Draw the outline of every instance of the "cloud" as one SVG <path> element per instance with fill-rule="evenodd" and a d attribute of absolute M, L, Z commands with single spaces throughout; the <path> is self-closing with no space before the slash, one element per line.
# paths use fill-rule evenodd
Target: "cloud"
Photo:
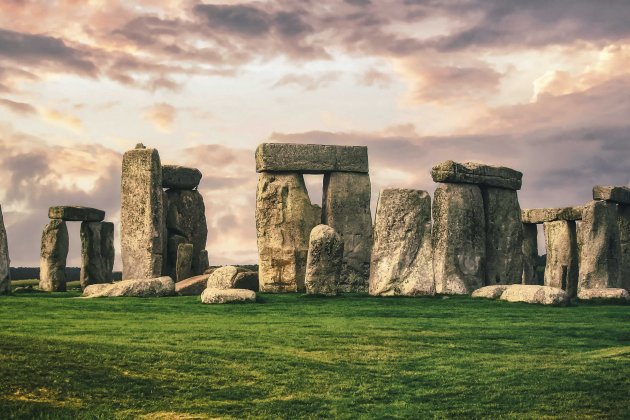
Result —
<path fill-rule="evenodd" d="M 288 74 L 282 77 L 273 84 L 274 88 L 292 85 L 296 85 L 302 87 L 304 90 L 309 91 L 326 87 L 339 79 L 339 75 L 334 72 L 326 72 L 318 75 L 300 74 Z"/>
<path fill-rule="evenodd" d="M 145 118 L 154 124 L 158 130 L 169 134 L 173 128 L 173 124 L 177 114 L 177 111 L 175 107 L 166 103 L 157 103 L 145 109 Z"/>
<path fill-rule="evenodd" d="M 36 108 L 29 104 L 0 98 L 0 106 L 5 108 L 16 114 L 23 115 L 33 115 L 37 113 Z"/>
<path fill-rule="evenodd" d="M 83 123 L 79 117 L 69 114 L 53 109 L 44 109 L 42 113 L 44 119 L 50 122 L 71 130 L 76 131 L 83 131 Z"/>

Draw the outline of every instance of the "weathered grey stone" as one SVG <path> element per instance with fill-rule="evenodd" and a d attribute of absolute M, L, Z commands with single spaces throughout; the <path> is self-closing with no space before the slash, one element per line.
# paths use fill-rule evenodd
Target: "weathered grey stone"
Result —
<path fill-rule="evenodd" d="M 322 214 L 322 223 L 331 227 L 340 234 L 344 241 L 344 252 L 341 276 L 338 288 L 339 292 L 367 292 L 369 279 L 371 250 L 372 250 L 372 220 L 370 208 L 371 196 L 371 187 L 369 174 L 334 172 L 324 175 L 324 188 Z"/>
<path fill-rule="evenodd" d="M 577 247 L 576 222 L 559 220 L 561 221 L 545 222 L 544 227 L 547 255 L 544 280 L 544 285 L 561 289 L 566 291 L 571 298 L 577 296 L 577 290 L 579 263 L 579 257 Z"/>
<path fill-rule="evenodd" d="M 196 276 L 177 282 L 175 285 L 175 291 L 178 295 L 185 296 L 199 296 L 206 288 L 209 275 L 205 274 L 200 275 Z"/>
<path fill-rule="evenodd" d="M 485 285 L 500 284 L 517 284 L 522 282 L 523 266 L 523 232 L 521 220 L 521 211 L 516 191 L 502 188 L 483 188 L 482 192 L 486 225 L 486 272 Z"/>
<path fill-rule="evenodd" d="M 167 191 L 168 201 L 168 208 L 166 225 L 170 233 L 175 233 L 186 238 L 186 242 L 193 244 L 192 271 L 193 274 L 201 274 L 200 265 L 200 252 L 205 249 L 206 245 L 208 231 L 205 212 L 205 207 L 202 195 L 197 191 L 171 189 Z"/>
<path fill-rule="evenodd" d="M 569 303 L 569 295 L 562 289 L 547 286 L 529 285 L 509 285 L 500 297 L 500 300 L 511 302 L 519 302 L 557 306 L 565 305 Z"/>
<path fill-rule="evenodd" d="M 606 288 L 604 289 L 581 289 L 577 295 L 578 299 L 583 300 L 600 300 L 621 301 L 630 302 L 630 293 L 626 289 L 620 288 Z"/>
<path fill-rule="evenodd" d="M 202 173 L 198 169 L 176 165 L 162 165 L 162 184 L 163 188 L 168 188 L 190 190 L 197 188 L 202 177 Z"/>
<path fill-rule="evenodd" d="M 162 228 L 160 233 L 160 237 L 162 241 L 162 262 L 161 273 L 165 276 L 167 275 L 175 279 L 175 272 L 177 245 L 174 249 L 175 256 L 171 261 L 169 258 L 169 247 L 168 249 L 169 233 L 166 224 L 166 219 L 168 212 L 168 196 L 166 191 L 162 190 L 162 216 L 164 221 L 161 225 Z"/>
<path fill-rule="evenodd" d="M 271 143 L 262 143 L 257 147 L 256 156 L 256 172 L 272 172 L 276 171 L 285 172 L 316 173 L 339 172 L 351 172 L 368 173 L 368 161 L 367 146 L 346 146 L 303 144 Z"/>
<path fill-rule="evenodd" d="M 256 293 L 253 291 L 245 289 L 224 289 L 206 288 L 201 295 L 201 299 L 202 303 L 209 304 L 238 303 L 256 302 Z"/>
<path fill-rule="evenodd" d="M 468 183 L 481 185 L 489 187 L 494 187 L 519 190 L 522 184 L 522 173 L 507 167 L 493 166 L 471 162 L 460 163 L 449 160 L 441 163 L 433 167 L 431 173 L 432 177 L 435 182 L 455 183 Z"/>
<path fill-rule="evenodd" d="M 40 257 L 40 277 L 39 286 L 41 290 L 52 292 L 62 292 L 66 291 L 66 279 L 65 272 L 66 262 L 69 246 L 69 238 L 66 223 L 58 219 L 53 219 L 45 227 L 42 234 Z"/>
<path fill-rule="evenodd" d="M 194 251 L 193 245 L 188 243 L 183 243 L 178 245 L 177 252 L 176 267 L 175 271 L 176 275 L 176 281 L 180 281 L 191 277 L 192 271 L 193 249 Z"/>
<path fill-rule="evenodd" d="M 433 218 L 434 222 L 432 238 L 434 258 L 433 257 L 436 292 L 446 294 L 468 294 L 484 285 L 486 254 L 486 235 L 484 209 L 481 190 L 477 185 L 444 183 L 439 185 L 435 192 L 433 208 Z"/>
<path fill-rule="evenodd" d="M 537 285 L 538 283 L 537 274 L 538 256 L 538 229 L 536 224 L 524 224 L 522 225 L 523 229 L 523 272 L 522 283 L 526 285 Z"/>
<path fill-rule="evenodd" d="M 578 289 L 592 289 L 615 288 L 619 287 L 619 267 L 621 249 L 619 239 L 618 216 L 617 204 L 605 201 L 592 201 L 584 206 L 583 216 L 580 231 L 581 235 L 580 268 Z"/>
<path fill-rule="evenodd" d="M 175 279 L 177 277 L 176 275 L 177 253 L 179 245 L 187 243 L 187 238 L 179 234 L 167 233 L 168 238 L 166 247 L 167 251 L 166 257 L 167 263 L 165 269 L 162 271 L 166 274 Z"/>
<path fill-rule="evenodd" d="M 321 209 L 311 204 L 302 174 L 293 173 L 261 173 L 259 177 L 256 206 L 256 222 L 259 259 L 259 272 L 260 290 L 264 292 L 304 292 L 304 281 L 308 248 L 308 241 L 311 229 L 321 222 Z"/>
<path fill-rule="evenodd" d="M 108 283 L 112 282 L 112 277 L 115 254 L 114 243 L 114 224 L 110 222 L 83 222 L 81 225 L 80 237 L 81 235 L 81 263 L 80 284 L 83 289 L 91 284 Z"/>
<path fill-rule="evenodd" d="M 105 213 L 104 211 L 93 208 L 77 206 L 54 206 L 49 208 L 48 217 L 51 219 L 60 219 L 66 221 L 74 221 L 97 222 L 103 221 L 105 217 Z"/>
<path fill-rule="evenodd" d="M 0 294 L 6 294 L 10 293 L 11 289 L 10 266 L 10 262 L 8 244 L 7 236 L 3 218 L 2 210 L 0 205 Z"/>
<path fill-rule="evenodd" d="M 326 295 L 336 295 L 341 272 L 343 257 L 343 241 L 340 235 L 332 228 L 326 225 L 321 224 L 312 229 L 310 236 L 305 282 L 305 289 L 307 294 Z"/>
<path fill-rule="evenodd" d="M 408 189 L 382 189 L 379 196 L 374 227 L 374 244 L 371 257 L 369 285 L 369 294 L 382 296 L 397 295 L 413 296 L 418 295 L 435 295 L 435 286 L 433 272 L 433 255 L 431 237 L 431 199 L 428 193 L 424 191 Z"/>
<path fill-rule="evenodd" d="M 618 204 L 618 224 L 620 243 L 620 277 L 619 286 L 629 291 L 630 293 L 630 205 Z"/>
<path fill-rule="evenodd" d="M 134 279 L 126 280 L 109 284 L 97 284 L 86 287 L 83 292 L 83 297 L 93 298 L 96 297 L 158 297 L 175 295 L 175 283 L 169 276 L 149 279 Z"/>
<path fill-rule="evenodd" d="M 163 267 L 164 243 L 164 226 L 165 220 L 163 210 L 162 174 L 159 153 L 154 149 L 137 148 L 126 152 L 123 157 L 121 185 L 121 250 L 123 269 L 123 279 L 148 279 L 160 276 Z"/>
<path fill-rule="evenodd" d="M 595 186 L 593 189 L 593 200 L 601 200 L 615 202 L 621 204 L 630 204 L 630 188 L 623 186 Z"/>
<path fill-rule="evenodd" d="M 582 216 L 582 207 L 576 207 L 554 208 L 523 209 L 521 212 L 521 219 L 523 223 L 530 224 L 540 224 L 546 222 L 559 221 L 557 220 L 574 221 L 581 220 Z"/>
<path fill-rule="evenodd" d="M 204 274 L 209 267 L 209 260 L 208 251 L 204 249 L 200 251 L 199 256 L 199 271 Z"/>
<path fill-rule="evenodd" d="M 498 299 L 509 286 L 510 285 L 492 285 L 488 286 L 482 287 L 474 291 L 471 295 L 471 297 L 476 298 Z"/>
<path fill-rule="evenodd" d="M 207 287 L 217 289 L 246 289 L 254 291 L 258 291 L 259 287 L 257 274 L 243 268 L 234 266 L 225 266 L 216 269 L 208 276 Z"/>

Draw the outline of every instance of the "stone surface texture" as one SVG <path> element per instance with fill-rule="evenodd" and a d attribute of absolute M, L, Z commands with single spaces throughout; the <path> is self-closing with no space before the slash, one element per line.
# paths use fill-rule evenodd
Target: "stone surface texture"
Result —
<path fill-rule="evenodd" d="M 439 185 L 435 192 L 433 207 L 433 229 L 432 233 L 434 274 L 435 278 L 436 292 L 444 294 L 468 294 L 484 285 L 486 253 L 486 233 L 483 201 L 481 190 L 477 185 L 444 183 Z"/>
<path fill-rule="evenodd" d="M 114 224 L 110 222 L 83 222 L 80 229 L 81 245 L 81 263 L 80 282 L 82 289 L 92 284 L 111 283 L 115 256 L 114 239 Z"/>
<path fill-rule="evenodd" d="M 253 291 L 245 289 L 226 289 L 206 288 L 201 295 L 201 299 L 202 303 L 209 304 L 239 303 L 248 303 L 256 301 L 256 293 Z"/>
<path fill-rule="evenodd" d="M 105 216 L 105 212 L 101 210 L 93 208 L 77 206 L 54 206 L 49 208 L 48 217 L 51 219 L 60 219 L 66 221 L 100 222 L 104 220 Z"/>
<path fill-rule="evenodd" d="M 630 205 L 618 204 L 618 225 L 620 245 L 620 264 L 619 271 L 620 275 L 619 286 L 629 291 L 630 293 Z"/>
<path fill-rule="evenodd" d="M 596 289 L 619 288 L 619 267 L 621 256 L 621 248 L 619 240 L 618 215 L 617 204 L 605 201 L 592 201 L 584 206 L 583 217 L 580 227 L 580 256 L 579 289 Z"/>
<path fill-rule="evenodd" d="M 204 273 L 209 267 L 209 260 L 208 251 L 204 249 L 200 251 L 199 256 L 199 269 L 198 267 L 199 272 Z"/>
<path fill-rule="evenodd" d="M 121 250 L 123 269 L 123 279 L 150 279 L 160 276 L 163 268 L 165 223 L 163 203 L 162 174 L 159 154 L 156 149 L 139 148 L 125 152 L 123 157 L 121 185 Z"/>
<path fill-rule="evenodd" d="M 183 296 L 199 296 L 205 290 L 207 286 L 207 282 L 209 275 L 205 274 L 200 275 L 196 276 L 177 282 L 175 285 L 175 290 L 176 294 Z"/>
<path fill-rule="evenodd" d="M 522 284 L 529 285 L 537 285 L 538 283 L 537 275 L 538 255 L 538 229 L 536 224 L 524 224 L 522 225 L 523 229 L 523 269 Z"/>
<path fill-rule="evenodd" d="M 263 143 L 258 146 L 255 155 L 257 172 L 289 172 L 312 173 L 343 172 L 349 172 L 368 173 L 368 159 L 367 146 L 346 146 L 303 144 L 271 143 Z"/>
<path fill-rule="evenodd" d="M 8 244 L 7 236 L 3 218 L 2 209 L 0 205 L 0 294 L 7 294 L 11 292 L 10 263 Z"/>
<path fill-rule="evenodd" d="M 431 234 L 431 198 L 426 191 L 407 189 L 383 189 L 380 193 L 377 206 L 374 228 L 374 243 L 371 257 L 369 287 L 369 294 L 384 296 L 401 295 L 405 296 L 426 295 L 435 295 L 435 287 L 433 269 L 433 254 Z"/>
<path fill-rule="evenodd" d="M 482 192 L 486 225 L 486 264 L 485 285 L 502 284 L 517 284 L 522 282 L 523 266 L 523 230 L 521 220 L 521 211 L 516 191 L 502 188 L 483 188 Z"/>
<path fill-rule="evenodd" d="M 175 283 L 169 276 L 149 279 L 134 279 L 126 280 L 109 284 L 97 284 L 86 287 L 83 292 L 83 297 L 87 297 L 91 298 L 98 297 L 158 297 L 175 295 Z"/>
<path fill-rule="evenodd" d="M 584 289 L 580 290 L 577 296 L 581 300 L 591 300 L 596 299 L 618 301 L 623 301 L 630 302 L 630 293 L 626 289 L 622 288 L 605 288 L 603 289 Z"/>
<path fill-rule="evenodd" d="M 593 200 L 601 200 L 614 202 L 622 204 L 630 205 L 630 188 L 623 186 L 595 186 L 593 189 Z"/>
<path fill-rule="evenodd" d="M 510 302 L 520 302 L 556 306 L 561 306 L 569 303 L 569 295 L 562 289 L 547 286 L 529 285 L 509 285 L 499 299 Z"/>
<path fill-rule="evenodd" d="M 192 274 L 196 275 L 202 273 L 200 261 L 200 253 L 205 250 L 208 232 L 205 211 L 205 204 L 202 196 L 197 190 L 179 190 L 171 189 L 167 190 L 168 208 L 166 219 L 166 224 L 169 233 L 169 237 L 174 234 L 184 237 L 186 242 L 193 245 L 192 262 Z M 170 243 L 168 252 L 171 252 Z"/>
<path fill-rule="evenodd" d="M 559 221 L 557 220 L 574 221 L 581 220 L 582 216 L 582 207 L 578 206 L 579 207 L 551 208 L 525 209 L 521 210 L 521 219 L 523 223 L 532 224 L 540 224 L 546 222 Z"/>
<path fill-rule="evenodd" d="M 431 173 L 432 177 L 435 182 L 454 183 L 465 183 L 476 184 L 491 187 L 519 190 L 522 184 L 522 173 L 507 167 L 492 166 L 478 163 L 470 162 L 460 163 L 448 160 L 433 167 Z"/>
<path fill-rule="evenodd" d="M 307 294 L 326 295 L 336 295 L 340 278 L 342 266 L 344 246 L 343 239 L 332 227 L 321 224 L 312 229 L 310 236 L 305 281 L 305 290 Z"/>
<path fill-rule="evenodd" d="M 43 231 L 42 236 L 40 255 L 40 277 L 39 286 L 41 290 L 52 292 L 62 292 L 66 291 L 66 279 L 65 272 L 66 262 L 69 246 L 69 240 L 67 227 L 65 221 L 59 219 L 49 220 Z"/>
<path fill-rule="evenodd" d="M 197 188 L 202 178 L 202 174 L 198 169 L 176 165 L 162 165 L 162 188 L 168 188 L 190 190 Z"/>
<path fill-rule="evenodd" d="M 191 277 L 192 273 L 192 266 L 193 252 L 194 248 L 192 244 L 187 243 L 183 243 L 178 245 L 177 251 L 177 255 L 175 271 L 176 274 L 175 281 L 180 281 Z"/>
<path fill-rule="evenodd" d="M 562 221 L 544 222 L 544 228 L 547 256 L 544 279 L 544 285 L 561 289 L 566 291 L 571 298 L 577 296 L 577 288 L 579 273 L 579 257 L 577 247 L 576 222 L 572 221 Z"/>
<path fill-rule="evenodd" d="M 344 243 L 344 253 L 341 276 L 338 288 L 339 292 L 367 292 L 369 279 L 372 244 L 372 220 L 370 208 L 371 196 L 371 185 L 369 175 L 356 173 L 335 172 L 324 175 L 324 187 L 321 223 L 328 225 L 342 236 Z"/>
<path fill-rule="evenodd" d="M 474 291 L 471 295 L 474 298 L 479 298 L 496 299 L 500 298 L 503 293 L 510 285 L 492 285 L 490 286 L 485 286 L 478 289 Z"/>
<path fill-rule="evenodd" d="M 258 291 L 259 287 L 257 274 L 241 267 L 233 266 L 226 266 L 215 269 L 208 277 L 207 284 L 207 288 L 222 289 L 246 289 L 254 291 Z"/>
<path fill-rule="evenodd" d="M 304 283 L 309 236 L 312 229 L 321 222 L 321 208 L 312 205 L 302 175 L 295 173 L 260 173 L 256 198 L 256 223 L 259 260 L 259 272 L 260 290 L 264 292 L 303 292 L 305 288 Z"/>

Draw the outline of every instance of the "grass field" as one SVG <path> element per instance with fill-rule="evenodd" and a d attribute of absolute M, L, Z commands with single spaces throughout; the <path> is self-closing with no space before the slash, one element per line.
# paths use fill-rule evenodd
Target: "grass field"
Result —
<path fill-rule="evenodd" d="M 335 298 L 314 298 L 298 295 L 261 295 L 261 303 L 245 305 L 201 305 L 196 297 L 90 299 L 71 299 L 76 293 L 28 294 L 0 298 L 0 418 L 178 418 L 309 417 L 358 418 L 495 417 L 628 418 L 630 414 L 630 306 L 584 305 L 556 308 L 459 298 L 374 298 L 350 294 Z"/>

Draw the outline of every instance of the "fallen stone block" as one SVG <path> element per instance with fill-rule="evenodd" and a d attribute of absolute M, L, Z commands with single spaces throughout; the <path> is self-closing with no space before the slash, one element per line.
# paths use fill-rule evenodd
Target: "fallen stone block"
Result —
<path fill-rule="evenodd" d="M 243 289 L 226 289 L 206 288 L 201 295 L 201 299 L 202 303 L 209 304 L 239 303 L 256 302 L 256 294 L 254 291 Z"/>
<path fill-rule="evenodd" d="M 60 219 L 66 221 L 102 222 L 106 216 L 104 211 L 93 208 L 77 206 L 55 206 L 49 208 L 48 217 L 51 219 Z"/>
<path fill-rule="evenodd" d="M 97 284 L 86 287 L 83 293 L 83 297 L 91 298 L 98 297 L 158 297 L 175 295 L 175 283 L 169 276 L 149 279 L 136 279 L 126 280 L 109 284 Z"/>
<path fill-rule="evenodd" d="M 258 291 L 259 287 L 258 280 L 258 273 L 252 272 L 243 268 L 234 266 L 225 266 L 215 269 L 207 278 L 207 288 L 220 289 L 245 289 L 254 291 Z"/>
<path fill-rule="evenodd" d="M 307 294 L 326 295 L 331 296 L 337 294 L 342 266 L 344 246 L 342 237 L 332 228 L 326 225 L 321 224 L 312 229 L 310 236 L 305 281 L 305 290 Z"/>
<path fill-rule="evenodd" d="M 602 300 L 626 302 L 630 302 L 630 293 L 626 289 L 620 288 L 603 288 L 601 289 L 583 289 L 579 291 L 577 297 L 581 300 Z"/>
<path fill-rule="evenodd" d="M 367 146 L 347 146 L 304 144 L 272 143 L 263 143 L 258 146 L 255 155 L 257 172 L 297 172 L 314 174 L 333 172 L 353 172 L 368 173 L 368 159 Z"/>
<path fill-rule="evenodd" d="M 202 177 L 202 173 L 198 169 L 176 165 L 162 165 L 162 188 L 169 188 L 187 190 L 192 190 L 198 187 L 199 184 Z"/>
<path fill-rule="evenodd" d="M 527 285 L 509 285 L 505 291 L 501 295 L 500 300 L 511 302 L 520 302 L 556 306 L 561 306 L 569 303 L 569 295 L 562 289 L 547 286 Z"/>
<path fill-rule="evenodd" d="M 176 294 L 183 296 L 199 296 L 205 290 L 207 286 L 207 282 L 209 275 L 205 274 L 196 276 L 180 281 L 175 284 L 175 290 Z"/>
<path fill-rule="evenodd" d="M 630 188 L 623 186 L 595 186 L 593 189 L 593 200 L 600 200 L 609 201 L 621 204 L 630 204 Z"/>
<path fill-rule="evenodd" d="M 474 291 L 471 295 L 471 297 L 476 298 L 498 299 L 509 286 L 510 285 L 492 285 L 488 286 L 482 287 Z"/>
<path fill-rule="evenodd" d="M 495 187 L 516 190 L 520 190 L 522 183 L 522 173 L 507 167 L 493 166 L 471 162 L 460 163 L 449 160 L 441 163 L 433 167 L 431 173 L 434 182 L 457 183 L 463 183 L 476 184 L 488 187 Z"/>
<path fill-rule="evenodd" d="M 578 206 L 579 207 L 552 208 L 524 209 L 521 212 L 521 219 L 523 223 L 530 224 L 538 224 L 562 220 L 567 221 L 577 221 L 582 219 L 582 207 Z"/>

